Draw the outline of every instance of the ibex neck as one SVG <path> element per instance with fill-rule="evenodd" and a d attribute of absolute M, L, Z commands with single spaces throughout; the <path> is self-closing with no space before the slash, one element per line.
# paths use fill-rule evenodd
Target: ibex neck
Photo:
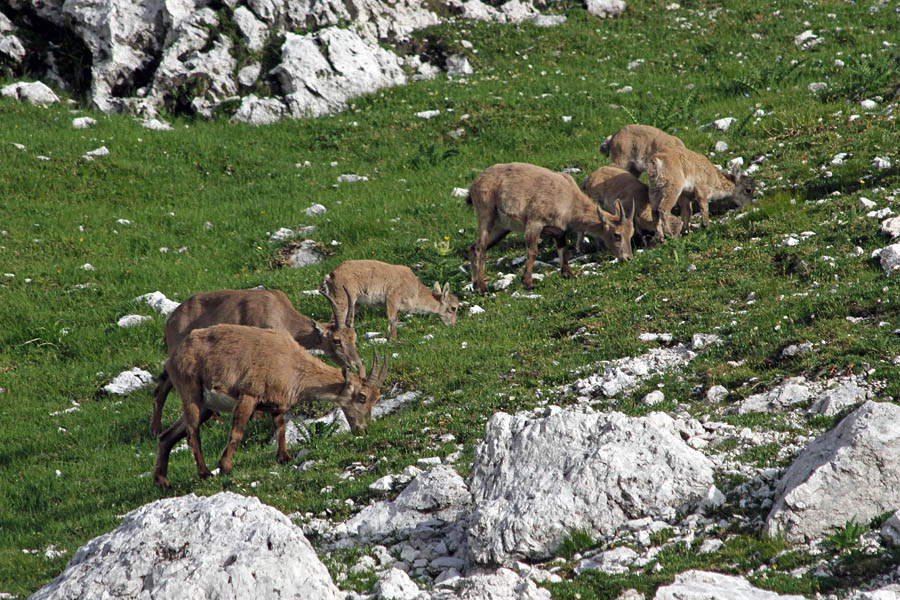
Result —
<path fill-rule="evenodd" d="M 598 217 L 597 208 L 591 200 L 586 202 L 576 202 L 571 205 L 571 217 L 568 228 L 571 230 L 581 231 L 585 231 L 590 228 L 598 226 L 601 222 Z"/>

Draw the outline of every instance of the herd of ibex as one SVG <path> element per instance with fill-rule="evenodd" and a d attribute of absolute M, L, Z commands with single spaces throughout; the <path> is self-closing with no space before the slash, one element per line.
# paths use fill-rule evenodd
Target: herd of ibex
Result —
<path fill-rule="evenodd" d="M 357 351 L 354 321 L 356 304 L 385 305 L 389 323 L 388 338 L 397 338 L 398 312 L 436 314 L 447 326 L 456 323 L 459 303 L 447 284 L 426 288 L 408 267 L 371 260 L 349 260 L 326 275 L 318 291 L 332 306 L 333 321 L 322 324 L 296 311 L 285 294 L 275 290 L 224 290 L 194 294 L 178 306 L 165 323 L 168 357 L 155 392 L 151 431 L 160 436 L 153 479 L 161 488 L 168 488 L 168 461 L 173 445 L 186 436 L 200 478 L 211 475 L 203 458 L 198 427 L 217 412 L 233 413 L 231 435 L 217 466 L 223 474 L 232 471 L 232 457 L 251 415 L 259 410 L 273 415 L 277 445 L 276 459 L 282 463 L 290 460 L 285 441 L 285 412 L 301 402 L 320 399 L 339 405 L 355 433 L 365 432 L 387 371 L 387 361 L 375 353 L 369 377 Z M 739 207 L 752 201 L 756 184 L 737 168 L 724 174 L 702 155 L 688 150 L 680 139 L 648 125 L 628 125 L 604 140 L 599 149 L 610 157 L 611 166 L 601 167 L 586 178 L 579 187 L 570 175 L 523 163 L 496 164 L 482 172 L 470 186 L 466 202 L 474 206 L 478 223 L 477 239 L 468 247 L 473 288 L 484 295 L 485 252 L 513 230 L 523 233 L 528 251 L 522 286 L 532 289 L 532 272 L 541 236 L 547 233 L 556 241 L 562 276 L 570 277 L 566 236 L 570 230 L 579 233 L 579 252 L 584 234 L 600 240 L 618 259 L 632 258 L 631 240 L 635 231 L 662 240 L 687 233 L 694 198 L 700 208 L 702 226 L 708 226 L 708 200 L 729 198 Z M 182 399 L 182 416 L 162 433 L 161 411 L 173 384 Z M 337 369 L 312 356 L 307 349 L 321 350 L 342 366 Z M 637 178 L 646 171 L 649 186 Z M 678 203 L 681 218 L 670 212 Z"/>

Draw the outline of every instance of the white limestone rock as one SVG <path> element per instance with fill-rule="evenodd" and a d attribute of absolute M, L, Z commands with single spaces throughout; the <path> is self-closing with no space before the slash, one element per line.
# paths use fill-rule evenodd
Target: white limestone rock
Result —
<path fill-rule="evenodd" d="M 583 559 L 579 561 L 575 568 L 575 573 L 579 575 L 586 571 L 597 570 L 607 574 L 618 574 L 627 573 L 630 567 L 639 557 L 638 553 L 624 545 L 613 549 L 601 552 L 592 557 Z"/>
<path fill-rule="evenodd" d="M 164 316 L 169 316 L 181 303 L 170 300 L 161 291 L 155 291 L 137 297 L 133 300 L 136 302 L 143 302 Z"/>
<path fill-rule="evenodd" d="M 117 375 L 111 382 L 102 387 L 102 391 L 116 395 L 126 395 L 138 389 L 151 385 L 154 379 L 151 373 L 138 367 L 134 367 Z"/>
<path fill-rule="evenodd" d="M 457 577 L 446 580 L 431 595 L 431 600 L 551 600 L 551 595 L 549 591 L 536 585 L 532 580 L 506 568 L 502 568 L 492 572 L 479 573 L 464 577 Z"/>
<path fill-rule="evenodd" d="M 249 9 L 243 6 L 240 6 L 233 11 L 233 19 L 239 30 L 246 48 L 252 52 L 258 52 L 262 50 L 268 35 L 268 29 L 264 23 L 257 19 Z"/>
<path fill-rule="evenodd" d="M 653 600 L 804 600 L 803 595 L 780 595 L 774 592 L 753 587 L 745 578 L 710 572 L 692 570 L 678 574 L 672 584 L 658 588 Z"/>
<path fill-rule="evenodd" d="M 253 94 L 250 94 L 242 99 L 241 103 L 238 109 L 231 119 L 232 122 L 241 122 L 256 126 L 272 124 L 280 120 L 288 113 L 288 109 L 282 101 L 276 98 L 260 98 Z"/>
<path fill-rule="evenodd" d="M 786 379 L 769 391 L 751 395 L 737 405 L 737 414 L 745 414 L 756 412 L 779 412 L 810 401 L 812 394 L 809 383 L 805 377 L 800 376 Z"/>
<path fill-rule="evenodd" d="M 900 512 L 895 512 L 892 516 L 887 519 L 882 526 L 880 532 L 882 539 L 884 539 L 886 543 L 896 548 L 900 548 Z"/>
<path fill-rule="evenodd" d="M 259 62 L 255 62 L 240 69 L 238 73 L 237 80 L 240 85 L 246 88 L 252 87 L 258 79 L 261 72 L 261 65 Z"/>
<path fill-rule="evenodd" d="M 0 93 L 4 97 L 38 106 L 44 106 L 61 101 L 59 98 L 48 86 L 39 81 L 33 82 L 19 82 L 8 85 L 0 89 Z"/>
<path fill-rule="evenodd" d="M 447 57 L 446 66 L 448 76 L 452 77 L 456 77 L 473 74 L 474 70 L 466 57 L 460 54 L 455 54 Z"/>
<path fill-rule="evenodd" d="M 627 393 L 639 385 L 643 379 L 680 368 L 692 360 L 697 355 L 682 344 L 672 348 L 657 348 L 637 357 L 630 357 L 604 363 L 602 370 L 587 377 L 578 379 L 573 383 L 559 389 L 564 393 L 570 393 L 580 396 L 594 396 L 600 394 L 606 397 L 611 397 L 621 393 Z"/>
<path fill-rule="evenodd" d="M 379 541 L 394 535 L 407 535 L 423 524 L 433 520 L 448 522 L 455 521 L 468 510 L 471 502 L 471 496 L 463 480 L 451 466 L 437 465 L 416 477 L 393 501 L 376 502 L 368 506 L 343 524 L 340 535 L 349 536 L 358 542 L 371 541 Z"/>
<path fill-rule="evenodd" d="M 878 254 L 880 262 L 882 268 L 888 276 L 891 276 L 899 270 L 900 270 L 900 243 L 898 243 L 879 249 Z"/>
<path fill-rule="evenodd" d="M 791 542 L 804 542 L 817 538 L 834 529 L 842 527 L 851 519 L 864 523 L 888 510 L 897 508 L 897 483 L 900 477 L 900 406 L 885 402 L 868 401 L 841 421 L 836 427 L 815 439 L 800 455 L 777 483 L 775 503 L 766 519 L 765 530 L 770 535 L 782 534 Z"/>
<path fill-rule="evenodd" d="M 237 94 L 237 84 L 233 77 L 237 64 L 231 53 L 232 41 L 223 34 L 212 35 L 220 25 L 216 14 L 211 8 L 201 8 L 193 11 L 174 28 L 167 37 L 160 63 L 154 74 L 149 97 L 156 106 L 162 104 L 165 98 L 180 89 L 195 84 L 200 95 L 193 98 L 191 104 L 194 109 L 211 116 L 211 108 L 221 101 Z"/>
<path fill-rule="evenodd" d="M 280 83 L 286 95 L 284 99 L 291 115 L 298 118 L 336 113 L 346 108 L 349 99 L 384 88 L 404 84 L 407 80 L 401 67 L 402 62 L 397 56 L 374 43 L 364 40 L 352 30 L 330 27 L 311 34 L 301 36 L 287 32 L 282 47 L 282 61 L 272 72 Z"/>
<path fill-rule="evenodd" d="M 871 387 L 862 383 L 855 377 L 850 376 L 829 381 L 826 388 L 817 394 L 814 402 L 810 409 L 810 413 L 832 416 L 848 407 L 871 398 L 873 394 Z"/>
<path fill-rule="evenodd" d="M 882 221 L 880 229 L 881 233 L 888 235 L 892 238 L 900 237 L 900 217 L 894 217 Z"/>
<path fill-rule="evenodd" d="M 254 498 L 223 491 L 210 497 L 186 496 L 158 500 L 129 512 L 115 530 L 91 540 L 77 551 L 63 573 L 32 596 L 33 600 L 116 598 L 179 600 L 186 598 L 253 599 L 339 600 L 344 598 L 302 532 L 284 514 Z"/>
<path fill-rule="evenodd" d="M 600 18 L 608 18 L 620 16 L 626 10 L 626 3 L 622 0 L 586 0 L 586 7 L 588 12 L 593 15 Z"/>
<path fill-rule="evenodd" d="M 405 571 L 395 568 L 390 568 L 375 585 L 375 598 L 378 600 L 414 600 L 419 594 L 420 590 Z"/>
<path fill-rule="evenodd" d="M 13 34 L 9 34 L 0 36 L 0 53 L 10 59 L 12 63 L 17 64 L 21 63 L 27 54 L 27 50 L 19 37 Z"/>
<path fill-rule="evenodd" d="M 597 537 L 610 536 L 627 520 L 649 516 L 665 516 L 702 498 L 712 484 L 712 462 L 682 441 L 672 418 L 661 412 L 636 419 L 617 412 L 599 413 L 567 409 L 539 419 L 523 413 L 514 416 L 499 412 L 489 420 L 483 440 L 477 445 L 469 485 L 475 503 L 468 534 L 469 556 L 475 563 L 507 565 L 515 561 L 550 557 L 568 531 L 584 528 Z"/>
<path fill-rule="evenodd" d="M 288 265 L 293 268 L 302 268 L 322 261 L 322 255 L 319 250 L 319 245 L 315 240 L 305 239 L 298 243 L 285 258 Z"/>

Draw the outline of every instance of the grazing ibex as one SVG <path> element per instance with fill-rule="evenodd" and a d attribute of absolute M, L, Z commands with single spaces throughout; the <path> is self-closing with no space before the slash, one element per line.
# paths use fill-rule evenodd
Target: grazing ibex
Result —
<path fill-rule="evenodd" d="M 174 310 L 165 323 L 165 340 L 168 352 L 172 353 L 179 344 L 192 330 L 218 324 L 233 324 L 285 330 L 294 338 L 295 342 L 308 349 L 320 349 L 344 366 L 355 368 L 365 377 L 365 368 L 357 352 L 355 330 L 340 323 L 320 323 L 296 311 L 286 295 L 279 290 L 221 290 L 195 294 L 185 300 Z M 161 415 L 167 397 L 173 386 L 168 373 L 164 368 L 154 393 L 154 404 L 150 427 L 152 433 L 157 436 L 161 431 Z"/>
<path fill-rule="evenodd" d="M 166 368 L 182 400 L 183 415 L 159 437 L 153 481 L 162 488 L 170 487 L 167 474 L 170 452 L 175 443 L 187 436 L 200 479 L 210 476 L 201 451 L 199 427 L 216 412 L 233 412 L 230 438 L 218 463 L 221 474 L 231 473 L 233 454 L 244 433 L 245 426 L 255 410 L 273 413 L 279 463 L 290 461 L 285 442 L 285 412 L 300 402 L 315 400 L 331 401 L 341 407 L 354 433 L 364 433 L 381 390 L 387 367 L 386 361 L 379 370 L 377 352 L 368 380 L 346 370 L 332 367 L 311 355 L 285 331 L 235 325 L 215 325 L 211 327 L 192 330 L 166 361 Z"/>
<path fill-rule="evenodd" d="M 627 170 L 637 177 L 641 173 L 647 171 L 648 158 L 655 153 L 667 147 L 686 147 L 679 138 L 666 133 L 658 128 L 646 125 L 632 124 L 623 127 L 616 133 L 606 138 L 600 147 L 601 152 L 609 156 L 611 165 L 623 169 Z"/>
<path fill-rule="evenodd" d="M 608 211 L 615 210 L 615 205 L 618 201 L 629 214 L 633 209 L 633 222 L 635 233 L 643 235 L 652 235 L 656 232 L 652 209 L 649 199 L 648 186 L 642 182 L 629 172 L 617 167 L 605 166 L 597 169 L 584 179 L 580 188 L 596 203 Z M 677 228 L 680 233 L 680 218 L 674 215 L 669 215 L 669 228 Z M 580 253 L 583 242 L 583 234 L 580 233 L 576 247 Z"/>
<path fill-rule="evenodd" d="M 437 281 L 431 290 L 421 283 L 408 266 L 390 264 L 375 260 L 350 260 L 344 262 L 324 277 L 319 291 L 332 302 L 335 322 L 353 328 L 357 303 L 365 305 L 385 305 L 389 324 L 388 339 L 397 339 L 398 312 L 435 314 L 448 326 L 456 324 L 459 302 L 457 297 L 450 294 L 449 283 L 445 283 L 442 289 Z"/>
<path fill-rule="evenodd" d="M 753 179 L 743 175 L 739 165 L 735 165 L 730 173 L 724 173 L 714 166 L 706 157 L 685 148 L 670 147 L 653 154 L 648 162 L 649 193 L 653 211 L 656 235 L 661 240 L 671 234 L 669 216 L 677 201 L 681 209 L 681 235 L 688 231 L 690 218 L 692 214 L 691 196 L 696 197 L 701 213 L 702 227 L 708 226 L 708 201 L 729 198 L 738 208 L 752 202 L 756 187 Z"/>
<path fill-rule="evenodd" d="M 524 233 L 527 252 L 527 258 L 522 281 L 526 290 L 533 287 L 532 272 L 541 234 L 548 234 L 555 239 L 563 277 L 570 277 L 566 239 L 567 231 L 584 232 L 603 241 L 604 245 L 619 258 L 627 260 L 632 257 L 631 238 L 633 234 L 632 213 L 627 213 L 617 202 L 615 214 L 607 213 L 596 206 L 580 189 L 572 177 L 537 166 L 523 163 L 496 164 L 480 174 L 470 187 L 467 202 L 475 207 L 478 224 L 478 236 L 469 249 L 473 286 L 479 293 L 486 293 L 484 274 L 485 252 L 501 240 L 512 230 Z"/>

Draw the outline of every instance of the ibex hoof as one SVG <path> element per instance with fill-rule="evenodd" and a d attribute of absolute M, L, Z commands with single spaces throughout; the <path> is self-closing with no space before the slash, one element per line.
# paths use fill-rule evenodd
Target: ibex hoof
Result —
<path fill-rule="evenodd" d="M 291 461 L 291 457 L 289 453 L 285 453 L 283 454 L 279 454 L 276 456 L 276 460 L 279 464 L 283 464 L 287 463 Z"/>
<path fill-rule="evenodd" d="M 172 488 L 167 478 L 163 476 L 155 476 L 154 479 L 155 484 L 162 489 L 166 490 Z"/>

